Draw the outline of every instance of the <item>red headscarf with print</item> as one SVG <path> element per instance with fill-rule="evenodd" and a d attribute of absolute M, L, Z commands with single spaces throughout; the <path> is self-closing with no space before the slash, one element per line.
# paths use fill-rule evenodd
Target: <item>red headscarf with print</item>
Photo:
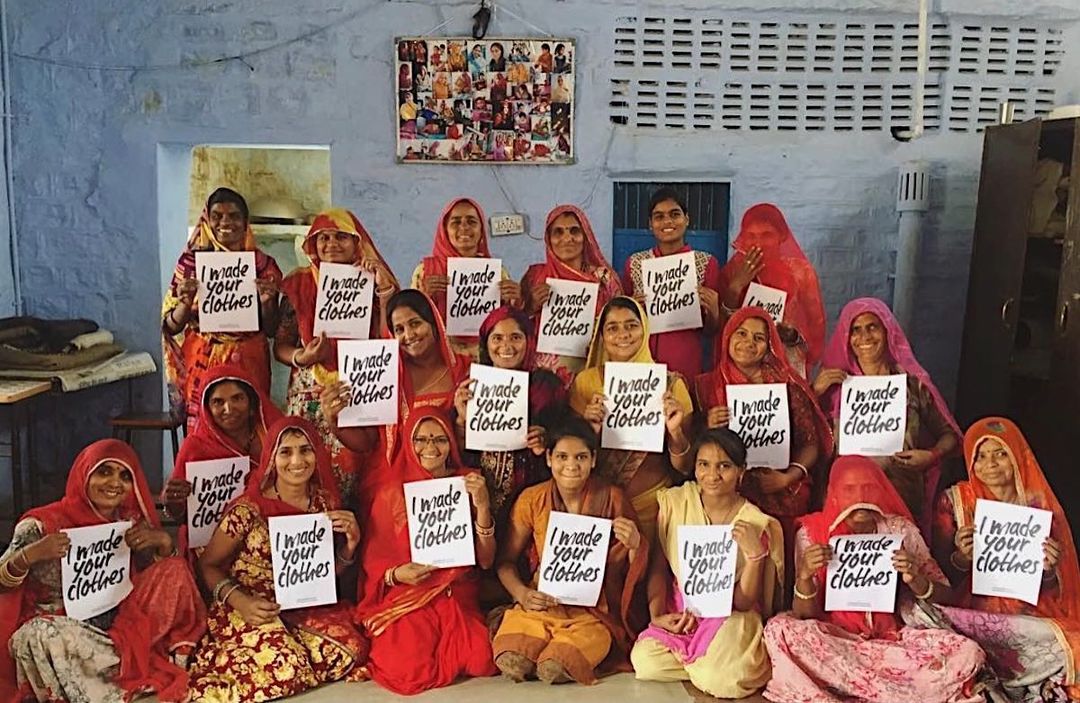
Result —
<path fill-rule="evenodd" d="M 449 441 L 449 454 L 446 465 L 453 476 L 461 476 L 471 472 L 464 467 L 457 446 L 453 429 L 445 411 L 430 407 L 415 410 L 404 423 L 401 449 L 392 463 L 392 478 L 377 488 L 365 525 L 366 532 L 363 550 L 363 565 L 358 592 L 364 593 L 356 609 L 356 617 L 374 637 L 399 618 L 425 605 L 453 584 L 456 597 L 476 598 L 476 586 L 472 580 L 463 578 L 472 572 L 473 566 L 438 569 L 420 584 L 413 586 L 401 583 L 390 587 L 385 584 L 384 575 L 388 569 L 411 561 L 407 513 L 403 488 L 405 483 L 433 479 L 431 473 L 423 466 L 412 441 L 422 423 L 432 420 L 441 426 Z"/>
<path fill-rule="evenodd" d="M 478 202 L 470 198 L 459 198 L 450 202 L 441 213 L 438 220 L 431 255 L 422 259 L 424 276 L 448 276 L 448 258 L 462 256 L 451 242 L 447 224 L 451 212 L 458 204 L 467 203 L 473 207 L 480 221 L 480 234 L 477 244 L 476 258 L 490 258 L 486 217 Z M 445 294 L 440 294 L 434 301 L 441 318 L 445 320 L 447 312 L 447 300 Z"/>
<path fill-rule="evenodd" d="M 826 330 L 826 320 L 819 281 L 815 270 L 796 240 L 781 210 L 771 203 L 760 203 L 749 208 L 743 215 L 739 233 L 733 243 L 735 253 L 724 267 L 721 274 L 721 291 L 726 290 L 735 270 L 743 265 L 747 252 L 755 246 L 761 248 L 763 267 L 756 277 L 757 283 L 788 292 L 783 321 L 798 330 L 807 343 L 807 368 L 812 367 L 822 355 Z"/>
<path fill-rule="evenodd" d="M 321 262 L 318 255 L 317 244 L 318 235 L 325 231 L 345 233 L 357 238 L 356 255 L 352 263 L 357 264 L 364 259 L 375 259 L 390 273 L 390 268 L 361 223 L 350 210 L 335 208 L 323 212 L 316 216 L 303 242 L 303 249 L 310 261 L 310 266 L 293 271 L 282 284 L 282 290 L 288 298 L 296 314 L 301 344 L 306 345 L 314 339 L 314 328 L 319 282 L 319 269 Z M 385 336 L 381 321 L 378 296 L 373 296 L 370 338 L 374 339 Z M 337 369 L 337 339 L 327 339 L 329 348 L 325 360 L 319 363 L 326 369 L 331 370 Z M 398 286 L 395 278 L 394 287 Z"/>
<path fill-rule="evenodd" d="M 61 500 L 27 511 L 21 519 L 35 519 L 41 522 L 45 534 L 50 535 L 66 529 L 102 525 L 117 521 L 144 522 L 156 530 L 161 527 L 147 482 L 137 455 L 130 445 L 117 439 L 103 439 L 88 445 L 77 456 L 69 472 L 64 495 Z M 149 685 L 164 698 L 171 700 L 187 686 L 188 676 L 149 640 L 149 628 L 141 625 L 136 618 L 117 619 L 108 633 L 121 659 L 117 682 L 129 695 Z M 95 470 L 107 461 L 122 465 L 132 476 L 132 490 L 113 516 L 104 515 L 93 505 L 88 492 L 88 482 Z M 0 641 L 6 643 L 22 624 L 38 614 L 36 606 L 42 594 L 38 593 L 31 577 L 21 586 L 0 595 Z M 15 665 L 6 647 L 0 658 L 0 697 L 4 700 L 23 700 L 14 693 Z"/>
<path fill-rule="evenodd" d="M 530 319 L 522 310 L 503 305 L 493 310 L 485 319 L 480 328 L 480 341 L 479 360 L 482 365 L 494 366 L 487 347 L 490 334 L 500 322 L 510 319 L 516 323 L 526 338 L 526 349 L 522 362 L 516 370 L 528 371 L 530 375 L 529 396 L 529 424 L 540 424 L 538 419 L 548 410 L 565 406 L 568 400 L 567 384 L 569 380 L 560 378 L 554 371 L 534 368 L 537 342 Z"/>
<path fill-rule="evenodd" d="M 801 521 L 812 544 L 827 545 L 832 537 L 853 534 L 845 519 L 856 509 L 870 510 L 882 516 L 898 515 L 913 523 L 910 511 L 896 490 L 878 466 L 870 458 L 859 456 L 841 456 L 833 463 L 822 511 L 804 516 Z M 841 611 L 824 612 L 824 600 L 827 567 L 823 567 L 817 572 L 818 600 L 825 620 L 856 634 L 872 638 L 894 638 L 901 624 L 893 613 L 872 613 Z"/>
<path fill-rule="evenodd" d="M 261 464 L 249 480 L 243 497 L 257 505 L 263 518 L 303 514 L 307 512 L 279 499 L 264 496 L 263 491 L 275 486 L 277 475 L 276 456 L 284 436 L 288 431 L 297 431 L 303 434 L 313 448 L 315 456 L 315 469 L 309 480 L 308 489 L 311 500 L 311 512 L 338 509 L 342 504 L 332 472 L 330 458 L 317 430 L 309 421 L 299 417 L 289 416 L 279 419 L 269 430 Z"/>

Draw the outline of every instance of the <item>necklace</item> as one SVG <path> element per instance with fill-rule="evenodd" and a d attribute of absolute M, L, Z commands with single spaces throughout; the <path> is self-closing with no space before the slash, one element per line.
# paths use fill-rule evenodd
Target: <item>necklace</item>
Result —
<path fill-rule="evenodd" d="M 443 372 L 438 376 L 431 380 L 422 387 L 415 391 L 415 395 L 421 395 L 425 391 L 435 385 L 440 381 L 447 375 L 449 371 L 449 367 L 444 367 Z"/>
<path fill-rule="evenodd" d="M 276 499 L 288 503 L 281 496 L 276 484 L 271 488 L 274 494 L 272 497 Z M 303 511 L 310 512 L 312 505 L 312 497 L 309 490 L 307 498 L 307 504 Z"/>
<path fill-rule="evenodd" d="M 745 497 L 740 497 L 730 509 L 724 514 L 722 519 L 715 522 L 712 520 L 707 509 L 705 511 L 706 517 L 708 524 L 723 525 L 729 524 L 734 516 L 741 508 L 746 501 Z"/>

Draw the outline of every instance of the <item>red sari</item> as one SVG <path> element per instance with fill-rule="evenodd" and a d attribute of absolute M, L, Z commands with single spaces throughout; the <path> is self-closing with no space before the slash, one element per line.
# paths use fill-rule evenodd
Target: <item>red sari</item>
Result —
<path fill-rule="evenodd" d="M 785 539 L 785 561 L 789 583 L 794 573 L 793 555 L 796 518 L 809 511 L 814 482 L 822 480 L 822 468 L 831 460 L 834 440 L 830 424 L 815 400 L 813 392 L 803 377 L 793 368 L 788 360 L 775 323 L 763 309 L 754 307 L 737 309 L 726 324 L 717 351 L 718 362 L 715 371 L 699 376 L 695 381 L 695 396 L 699 405 L 699 415 L 704 418 L 712 407 L 727 405 L 726 386 L 752 383 L 730 358 L 729 348 L 732 335 L 747 318 L 755 317 L 764 321 L 768 329 L 768 349 L 760 367 L 763 383 L 786 383 L 788 390 L 792 456 L 812 442 L 818 446 L 818 463 L 807 467 L 808 473 L 794 492 L 787 490 L 769 494 L 761 492 L 756 481 L 744 481 L 741 492 L 764 512 L 781 521 Z"/>
<path fill-rule="evenodd" d="M 311 263 L 290 273 L 281 286 L 287 301 L 282 308 L 282 321 L 277 332 L 276 341 L 296 346 L 308 345 L 315 338 L 314 329 L 321 263 L 318 254 L 316 241 L 319 233 L 325 231 L 346 232 L 358 240 L 354 265 L 366 258 L 378 260 L 386 270 L 391 271 L 367 231 L 352 212 L 342 209 L 331 209 L 317 215 L 304 239 L 303 248 Z M 305 418 L 315 425 L 331 456 L 331 464 L 341 495 L 346 498 L 351 496 L 355 474 L 360 469 L 361 457 L 343 446 L 325 421 L 319 399 L 322 384 L 318 377 L 323 373 L 337 370 L 337 339 L 328 338 L 324 350 L 324 359 L 309 368 L 291 368 L 287 401 L 287 413 Z M 382 322 L 381 300 L 374 295 L 369 339 L 386 338 L 388 334 Z M 399 287 L 395 278 L 393 285 L 395 290 Z"/>
<path fill-rule="evenodd" d="M 545 226 L 545 238 L 546 258 L 544 263 L 531 265 L 527 270 L 521 284 L 523 297 L 528 301 L 531 291 L 551 278 L 579 282 L 597 283 L 599 287 L 594 318 L 612 298 L 622 294 L 622 287 L 619 278 L 603 255 L 587 215 L 579 208 L 573 205 L 565 204 L 557 206 L 548 213 Z M 554 220 L 565 214 L 573 214 L 578 220 L 584 233 L 584 243 L 582 259 L 583 271 L 578 271 L 560 260 L 553 249 L 550 238 L 550 230 Z M 577 359 L 550 354 L 539 354 L 536 360 L 537 366 L 553 369 L 568 381 L 570 376 L 584 366 L 584 358 Z M 537 313 L 532 318 L 533 329 L 538 331 L 541 314 Z"/>
<path fill-rule="evenodd" d="M 736 269 L 742 267 L 747 252 L 754 246 L 761 248 L 763 255 L 763 268 L 754 279 L 760 284 L 785 291 L 788 295 L 784 312 L 784 323 L 796 329 L 805 341 L 807 349 L 805 363 L 807 371 L 815 365 L 823 352 L 826 330 L 826 320 L 819 281 L 815 270 L 796 240 L 780 209 L 771 203 L 760 203 L 748 209 L 743 216 L 739 233 L 732 245 L 736 252 L 721 271 L 721 292 L 726 291 Z M 761 237 L 757 232 L 750 234 L 751 227 L 759 229 L 771 228 L 775 237 Z M 739 293 L 741 301 L 746 295 L 744 290 Z"/>
<path fill-rule="evenodd" d="M 166 328 L 166 321 L 180 302 L 179 287 L 183 281 L 196 276 L 195 251 L 228 251 L 217 240 L 209 224 L 208 210 L 204 209 L 179 259 L 163 301 L 161 319 L 164 364 L 170 399 L 174 413 L 186 413 L 188 432 L 192 431 L 199 411 L 199 395 L 203 386 L 202 377 L 211 367 L 224 364 L 234 364 L 250 370 L 258 388 L 270 392 L 270 358 L 267 334 L 263 330 L 241 333 L 204 333 L 199 330 L 197 297 L 190 312 L 185 329 L 177 335 L 171 335 Z M 257 247 L 253 233 L 249 224 L 242 250 L 255 252 L 256 276 L 259 280 L 282 281 L 282 274 L 275 260 Z"/>
<path fill-rule="evenodd" d="M 193 432 L 185 437 L 175 461 L 171 479 L 186 480 L 186 471 L 188 462 L 214 460 L 235 457 L 249 456 L 252 469 L 249 480 L 261 462 L 261 453 L 250 450 L 264 448 L 269 427 L 284 417 L 266 392 L 258 387 L 249 373 L 241 367 L 230 365 L 214 367 L 205 374 L 201 391 L 200 412 Z M 223 432 L 215 423 L 209 411 L 209 388 L 220 381 L 230 381 L 244 385 L 251 389 L 258 399 L 257 405 L 253 409 L 253 437 L 252 448 L 245 450 Z M 187 527 L 185 519 L 178 532 L 178 549 L 185 555 L 187 548 Z M 185 516 L 174 516 L 181 520 Z"/>
<path fill-rule="evenodd" d="M 371 637 L 370 672 L 372 679 L 395 694 L 410 695 L 450 684 L 460 676 L 490 676 L 496 673 L 484 618 L 477 605 L 476 567 L 457 567 L 437 570 L 417 586 L 399 583 L 388 587 L 384 578 L 387 570 L 411 561 L 406 508 L 403 489 L 403 483 L 433 478 L 422 465 L 410 440 L 424 420 L 434 420 L 440 423 L 450 440 L 449 464 L 458 476 L 474 472 L 462 467 L 451 425 L 443 413 L 433 408 L 415 410 L 404 425 L 403 447 L 393 464 L 395 480 L 382 485 L 377 491 L 366 524 L 361 582 L 363 597 L 356 609 L 356 620 L 362 623 Z"/>
<path fill-rule="evenodd" d="M 119 670 L 111 675 L 111 682 L 120 687 L 128 700 L 142 690 L 153 690 L 161 701 L 178 701 L 185 698 L 189 674 L 171 658 L 177 653 L 188 654 L 205 630 L 205 609 L 190 571 L 182 559 L 174 557 L 159 560 L 142 569 L 133 554 L 132 592 L 117 608 L 107 633 L 120 660 Z M 76 458 L 69 473 L 64 497 L 59 501 L 28 511 L 21 520 L 37 520 L 46 535 L 72 528 L 101 525 L 120 520 L 141 521 L 158 530 L 161 526 L 137 455 L 129 445 L 116 439 L 100 440 L 84 448 Z M 21 586 L 0 595 L 0 641 L 11 644 L 15 632 L 33 619 L 64 617 L 62 595 L 52 589 L 60 585 L 39 580 L 44 564 L 35 565 Z M 121 464 L 130 472 L 134 482 L 130 495 L 113 517 L 103 516 L 88 497 L 87 484 L 92 473 L 107 460 Z M 16 668 L 7 645 L 0 656 L 0 700 L 18 700 L 35 696 L 25 678 L 16 694 Z M 85 625 L 69 621 L 75 628 Z"/>

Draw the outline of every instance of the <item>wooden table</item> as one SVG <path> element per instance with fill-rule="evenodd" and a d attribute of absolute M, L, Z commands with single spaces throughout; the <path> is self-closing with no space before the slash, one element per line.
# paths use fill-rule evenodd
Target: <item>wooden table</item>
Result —
<path fill-rule="evenodd" d="M 25 510 L 23 494 L 23 456 L 22 447 L 24 439 L 27 447 L 26 456 L 32 456 L 32 399 L 37 396 L 49 392 L 52 387 L 51 380 L 20 380 L 0 378 L 0 409 L 5 417 L 8 429 L 7 440 L 0 439 L 0 447 L 7 445 L 11 462 L 13 514 L 12 521 L 17 520 Z"/>

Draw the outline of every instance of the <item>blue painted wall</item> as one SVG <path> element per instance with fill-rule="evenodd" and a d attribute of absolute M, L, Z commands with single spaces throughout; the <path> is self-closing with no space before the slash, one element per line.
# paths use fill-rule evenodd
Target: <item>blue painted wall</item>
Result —
<path fill-rule="evenodd" d="M 394 164 L 391 41 L 395 35 L 425 32 L 448 21 L 439 34 L 468 34 L 474 3 L 367 0 L 93 0 L 8 0 L 13 48 L 20 54 L 105 64 L 138 65 L 192 62 L 273 44 L 354 13 L 360 13 L 305 41 L 248 58 L 249 67 L 234 61 L 211 66 L 135 71 L 82 70 L 15 57 L 13 66 L 15 192 L 25 308 L 30 314 L 53 317 L 82 316 L 97 319 L 129 347 L 159 354 L 158 317 L 162 285 L 183 238 L 183 222 L 174 215 L 185 198 L 158 189 L 182 188 L 184 167 L 169 158 L 198 143 L 330 143 L 335 203 L 356 210 L 402 278 L 430 248 L 435 217 L 447 200 L 463 193 L 477 198 L 488 211 L 520 211 L 529 214 L 534 236 L 494 240 L 493 248 L 515 276 L 543 256 L 537 230 L 552 204 L 569 201 L 584 206 L 606 251 L 610 251 L 612 180 L 731 180 L 733 226 L 746 207 L 764 198 L 779 203 L 820 273 L 830 315 L 854 295 L 890 296 L 897 218 L 894 210 L 896 166 L 912 158 L 932 159 L 936 176 L 918 303 L 934 311 L 916 323 L 912 339 L 924 363 L 948 391 L 955 379 L 981 144 L 980 134 L 938 132 L 904 145 L 884 133 L 661 132 L 614 129 L 607 118 L 612 16 L 638 9 L 638 3 L 586 0 L 508 2 L 506 8 L 551 32 L 578 38 L 576 165 L 560 168 L 460 168 Z M 37 459 L 42 470 L 63 471 L 80 445 L 106 431 L 108 414 L 122 406 L 123 394 L 111 391 L 62 400 L 40 431 L 50 430 L 50 444 Z M 783 13 L 820 11 L 824 8 L 896 11 L 897 2 L 790 0 L 770 3 L 686 0 L 685 7 Z M 983 14 L 1015 12 L 1004 0 L 941 0 L 934 11 Z M 1080 101 L 1080 63 L 1074 50 L 1059 71 L 1059 102 Z M 1056 19 L 1076 16 L 1075 0 L 1034 2 L 1025 11 Z M 491 36 L 537 33 L 504 11 L 497 14 Z M 137 382 L 137 402 L 154 407 L 161 401 L 159 380 Z M 1065 48 L 1080 46 L 1077 24 L 1066 24 Z M 0 219 L 0 250 L 7 247 Z"/>

